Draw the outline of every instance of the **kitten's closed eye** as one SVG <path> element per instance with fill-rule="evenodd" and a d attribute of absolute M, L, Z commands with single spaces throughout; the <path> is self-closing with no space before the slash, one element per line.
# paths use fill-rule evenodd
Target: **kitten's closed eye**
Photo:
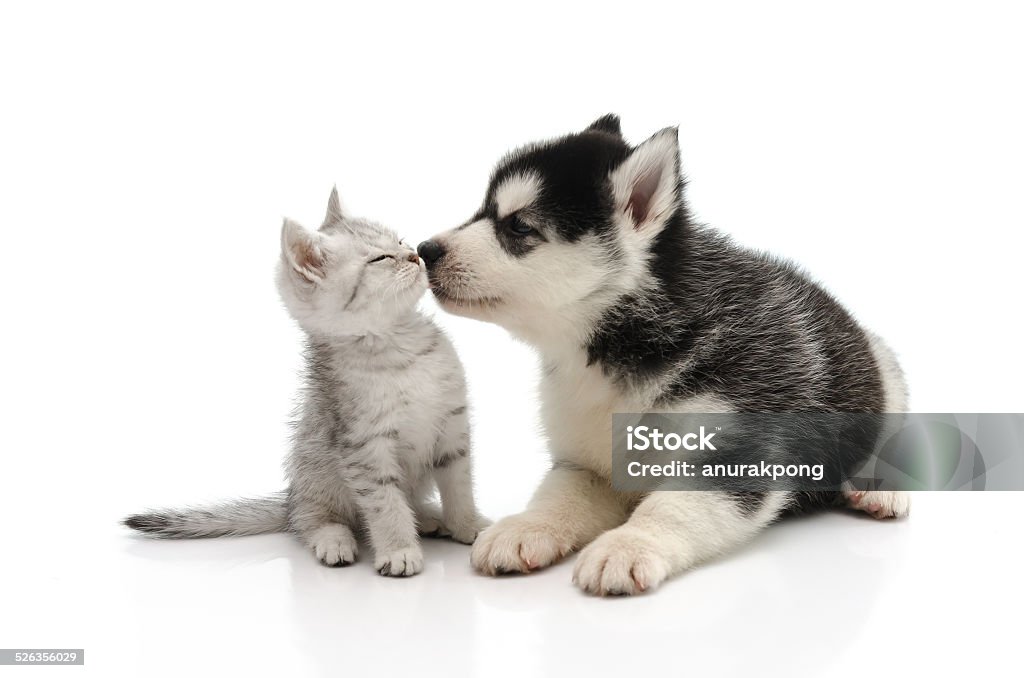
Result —
<path fill-rule="evenodd" d="M 383 254 L 371 260 L 367 263 L 374 263 L 382 261 L 388 259 L 394 259 L 394 256 L 387 254 Z"/>

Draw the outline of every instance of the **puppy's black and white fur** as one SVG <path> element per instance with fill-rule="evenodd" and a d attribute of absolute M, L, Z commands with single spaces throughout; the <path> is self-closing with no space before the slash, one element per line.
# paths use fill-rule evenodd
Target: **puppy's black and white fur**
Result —
<path fill-rule="evenodd" d="M 611 421 L 614 412 L 904 412 L 907 392 L 895 358 L 879 339 L 865 330 L 826 292 L 789 263 L 744 248 L 694 222 L 685 204 L 676 130 L 668 127 L 634 148 L 623 139 L 618 118 L 608 114 L 577 134 L 524 147 L 501 160 L 492 177 L 482 207 L 467 223 L 420 244 L 419 253 L 427 262 L 435 298 L 449 312 L 497 323 L 538 349 L 543 362 L 542 416 L 554 463 L 525 511 L 499 521 L 480 536 L 472 551 L 472 564 L 484 573 L 524 572 L 548 565 L 581 548 L 573 578 L 582 589 L 597 594 L 633 594 L 655 587 L 666 578 L 737 546 L 787 511 L 840 503 L 883 517 L 900 517 L 910 509 L 907 494 L 894 492 L 789 493 L 661 492 L 627 496 L 611 489 Z"/>

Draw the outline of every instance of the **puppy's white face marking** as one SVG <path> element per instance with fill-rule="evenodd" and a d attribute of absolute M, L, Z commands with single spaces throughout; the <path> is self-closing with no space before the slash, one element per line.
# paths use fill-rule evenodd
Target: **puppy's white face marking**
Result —
<path fill-rule="evenodd" d="M 614 296 L 614 290 L 601 291 L 610 282 L 609 275 L 622 273 L 610 257 L 607 240 L 588 232 L 573 241 L 564 240 L 538 203 L 545 190 L 541 175 L 533 171 L 522 171 L 503 178 L 491 194 L 489 216 L 480 216 L 470 223 L 435 236 L 449 254 L 432 270 L 435 296 L 449 312 L 496 323 L 535 343 L 540 341 L 538 334 L 551 334 L 577 347 L 587 330 L 583 318 L 599 315 L 606 296 Z M 567 333 L 581 334 L 568 339 Z M 534 230 L 519 231 L 524 226 Z"/>
<path fill-rule="evenodd" d="M 431 268 L 434 295 L 450 312 L 498 323 L 534 345 L 574 350 L 587 340 L 591 325 L 604 315 L 614 300 L 646 283 L 652 246 L 678 206 L 679 173 L 678 148 L 675 129 L 665 129 L 634 149 L 608 138 L 569 137 L 565 147 L 540 145 L 516 151 L 498 168 L 483 205 L 472 222 L 434 237 L 446 253 Z M 568 154 L 551 168 L 548 161 L 558 150 Z"/>
<path fill-rule="evenodd" d="M 497 217 L 501 219 L 517 211 L 532 205 L 540 195 L 542 183 L 540 177 L 531 172 L 512 175 L 505 179 L 498 187 L 495 192 L 495 200 Z"/>

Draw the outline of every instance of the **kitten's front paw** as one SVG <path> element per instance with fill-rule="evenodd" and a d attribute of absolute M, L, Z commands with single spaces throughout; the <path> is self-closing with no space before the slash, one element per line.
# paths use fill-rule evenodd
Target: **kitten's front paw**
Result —
<path fill-rule="evenodd" d="M 424 513 L 417 517 L 417 530 L 420 536 L 427 537 L 448 537 L 452 535 L 439 516 L 432 513 Z"/>
<path fill-rule="evenodd" d="M 378 555 L 375 560 L 375 567 L 382 576 L 405 577 L 416 575 L 423 570 L 423 555 L 419 545 Z"/>
<path fill-rule="evenodd" d="M 489 575 L 519 572 L 524 573 L 550 565 L 573 550 L 574 545 L 559 525 L 555 525 L 526 513 L 504 518 L 482 532 L 474 543 L 471 553 L 471 564 L 475 569 Z"/>
<path fill-rule="evenodd" d="M 450 537 L 455 541 L 469 545 L 474 543 L 477 539 L 480 533 L 487 529 L 491 525 L 491 521 L 483 517 L 478 516 L 473 519 L 463 524 L 454 525 L 450 530 Z"/>
<path fill-rule="evenodd" d="M 439 509 L 433 506 L 428 505 L 419 509 L 417 516 L 418 533 L 425 537 L 450 538 L 455 541 L 466 544 L 473 544 L 479 534 L 492 523 L 487 519 L 474 514 L 462 520 L 444 520 Z"/>
<path fill-rule="evenodd" d="M 633 527 L 622 526 L 604 534 L 581 552 L 574 567 L 573 582 L 587 593 L 605 596 L 610 595 L 635 595 L 654 588 L 669 575 L 669 564 L 658 551 L 657 544 L 651 537 Z"/>
<path fill-rule="evenodd" d="M 354 562 L 358 551 L 357 541 L 350 528 L 343 524 L 331 523 L 318 528 L 313 534 L 310 540 L 316 557 L 322 564 L 332 567 L 339 567 L 346 566 Z"/>

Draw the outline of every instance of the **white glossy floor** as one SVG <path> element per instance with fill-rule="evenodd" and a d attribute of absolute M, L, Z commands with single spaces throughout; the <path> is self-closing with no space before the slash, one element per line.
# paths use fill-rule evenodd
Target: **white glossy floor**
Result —
<path fill-rule="evenodd" d="M 1020 626 L 1017 611 L 1024 605 L 1020 521 L 1023 496 L 1018 494 L 918 495 L 910 520 L 884 524 L 855 515 L 827 514 L 776 525 L 745 550 L 674 580 L 652 595 L 633 599 L 587 598 L 570 585 L 570 562 L 530 576 L 489 579 L 470 572 L 466 547 L 448 542 L 428 542 L 426 572 L 407 581 L 379 577 L 365 560 L 345 569 L 325 569 L 286 535 L 194 542 L 155 542 L 138 539 L 113 526 L 98 536 L 67 526 L 18 531 L 16 549 L 5 549 L 3 596 L 0 635 L 5 646 L 37 645 L 86 648 L 85 668 L 33 668 L 31 674 L 118 676 L 243 675 L 311 676 L 370 675 L 378 676 L 715 675 L 813 675 L 818 676 L 1004 674 L 1016 665 Z"/>

